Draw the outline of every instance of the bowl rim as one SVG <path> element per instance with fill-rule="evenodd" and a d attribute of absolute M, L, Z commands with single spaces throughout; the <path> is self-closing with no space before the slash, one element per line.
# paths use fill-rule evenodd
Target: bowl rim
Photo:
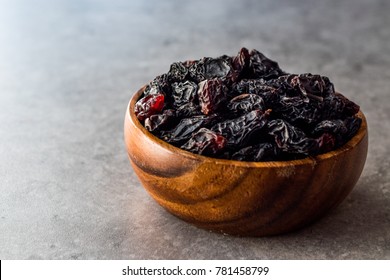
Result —
<path fill-rule="evenodd" d="M 136 93 L 133 94 L 128 104 L 126 112 L 126 117 L 133 123 L 136 128 L 142 132 L 146 137 L 166 150 L 174 154 L 177 154 L 185 158 L 205 162 L 209 162 L 215 164 L 240 166 L 243 167 L 254 167 L 258 168 L 265 167 L 269 168 L 270 167 L 288 167 L 300 165 L 312 165 L 330 158 L 336 157 L 352 149 L 360 143 L 367 134 L 367 122 L 365 116 L 361 110 L 356 115 L 362 119 L 361 125 L 358 131 L 347 143 L 335 150 L 314 156 L 309 156 L 301 159 L 284 161 L 267 161 L 261 162 L 232 160 L 230 159 L 220 159 L 197 154 L 179 148 L 166 142 L 149 132 L 141 123 L 135 115 L 134 111 L 135 103 L 136 103 L 146 87 L 146 85 L 139 89 Z M 126 123 L 125 128 L 126 130 Z"/>

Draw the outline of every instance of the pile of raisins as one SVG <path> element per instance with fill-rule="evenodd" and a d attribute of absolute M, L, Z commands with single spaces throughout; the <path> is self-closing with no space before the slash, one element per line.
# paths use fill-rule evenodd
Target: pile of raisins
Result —
<path fill-rule="evenodd" d="M 146 86 L 142 95 L 135 105 L 135 114 L 148 131 L 166 142 L 191 152 L 212 157 L 245 161 L 291 160 L 321 154 L 335 149 L 343 145 L 356 134 L 361 124 L 361 119 L 356 116 L 360 107 L 334 90 L 334 86 L 327 77 L 308 73 L 304 74 L 292 74 L 284 72 L 275 61 L 271 60 L 258 51 L 242 48 L 236 56 L 222 56 L 215 58 L 206 57 L 199 60 L 172 63 L 169 72 L 157 77 Z"/>

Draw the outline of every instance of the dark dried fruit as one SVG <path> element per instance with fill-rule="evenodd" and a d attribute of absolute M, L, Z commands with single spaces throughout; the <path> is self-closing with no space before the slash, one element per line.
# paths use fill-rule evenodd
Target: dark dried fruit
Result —
<path fill-rule="evenodd" d="M 218 110 L 220 106 L 226 103 L 227 93 L 228 89 L 224 84 L 221 79 L 217 79 L 206 80 L 199 83 L 198 95 L 199 103 L 200 104 L 202 113 L 206 115 L 212 114 Z"/>
<path fill-rule="evenodd" d="M 245 79 L 233 85 L 232 90 L 237 94 L 241 94 L 246 93 L 260 95 L 258 96 L 262 97 L 267 107 L 272 107 L 272 105 L 278 102 L 280 98 L 278 91 L 278 85 L 274 84 L 273 86 L 269 83 L 263 79 L 255 79 L 253 80 Z"/>
<path fill-rule="evenodd" d="M 169 127 L 171 125 L 172 121 L 176 114 L 175 114 L 174 110 L 170 109 L 166 110 L 165 110 L 160 114 L 153 115 L 146 119 L 145 118 L 145 123 L 144 125 L 147 130 L 151 132 L 156 132 Z"/>
<path fill-rule="evenodd" d="M 230 147 L 240 147 L 244 146 L 251 140 L 250 138 L 257 132 L 264 127 L 267 122 L 267 119 L 270 113 L 270 110 L 264 113 L 259 110 L 255 110 L 250 112 L 235 119 L 223 121 L 213 126 L 211 129 L 217 133 L 224 136 L 227 140 Z"/>
<path fill-rule="evenodd" d="M 274 136 L 276 143 L 281 150 L 287 153 L 300 154 L 304 155 L 315 154 L 318 152 L 318 144 L 316 140 L 312 138 L 307 137 L 303 131 L 298 128 L 293 126 L 287 122 L 278 118 L 277 120 L 273 120 L 268 123 L 269 135 Z"/>
<path fill-rule="evenodd" d="M 184 144 L 181 148 L 191 152 L 203 155 L 215 155 L 221 152 L 225 148 L 227 141 L 223 136 L 216 133 L 206 128 L 202 128 L 192 136 L 187 143 Z"/>
<path fill-rule="evenodd" d="M 284 73 L 279 67 L 278 63 L 268 58 L 263 54 L 260 52 L 256 50 L 252 50 L 250 53 L 250 66 L 252 69 L 255 78 L 259 78 L 270 79 L 279 77 L 279 76 L 284 74 Z"/>
<path fill-rule="evenodd" d="M 308 127 L 308 128 L 320 121 L 321 117 L 321 104 L 315 101 L 307 103 L 305 100 L 300 97 L 296 96 L 297 97 L 282 97 L 277 105 L 273 107 L 275 112 L 280 118 L 288 120 L 291 124 L 305 128 Z"/>
<path fill-rule="evenodd" d="M 235 82 L 241 78 L 250 75 L 250 55 L 248 49 L 244 48 L 242 48 L 236 56 L 232 58 L 232 66 L 233 70 L 229 72 L 228 79 L 229 79 L 233 82 Z"/>
<path fill-rule="evenodd" d="M 147 85 L 140 100 L 135 104 L 135 113 L 138 118 L 151 133 L 171 144 L 191 152 L 214 157 L 248 161 L 291 160 L 328 152 L 340 147 L 350 140 L 358 131 L 362 121 L 357 115 L 359 106 L 334 90 L 334 86 L 327 77 L 308 73 L 302 74 L 292 74 L 284 72 L 277 63 L 258 51 L 242 48 L 236 56 L 222 56 L 215 58 L 206 57 L 199 60 L 190 60 L 183 62 L 176 62 L 171 65 L 168 73 L 158 76 Z"/>
<path fill-rule="evenodd" d="M 343 120 L 324 120 L 317 124 L 315 128 L 313 129 L 312 134 L 315 135 L 320 135 L 323 133 L 331 133 L 335 135 L 341 135 L 339 136 L 345 135 L 348 131 L 347 127 L 345 125 Z"/>
<path fill-rule="evenodd" d="M 156 77 L 156 78 L 147 85 L 144 91 L 144 96 L 150 95 L 151 94 L 155 94 L 162 93 L 165 95 L 169 95 L 170 93 L 170 88 L 171 88 L 170 84 L 168 80 L 168 76 L 167 74 L 163 74 Z"/>
<path fill-rule="evenodd" d="M 323 106 L 323 110 L 322 119 L 343 119 L 347 117 L 355 115 L 359 111 L 360 107 L 356 104 L 348 99 L 346 97 L 339 93 L 334 93 L 336 94 L 330 95 L 324 99 Z"/>
<path fill-rule="evenodd" d="M 248 68 L 249 68 L 251 56 L 250 55 L 248 49 L 244 48 L 241 48 L 241 49 L 237 55 L 232 60 L 232 65 L 234 70 L 240 73 L 244 71 Z"/>
<path fill-rule="evenodd" d="M 198 86 L 193 82 L 189 81 L 185 81 L 183 82 L 177 82 L 172 84 L 172 94 L 174 105 L 175 107 L 179 107 L 187 103 L 194 103 L 194 102 L 197 97 L 197 92 Z"/>
<path fill-rule="evenodd" d="M 230 100 L 227 106 L 228 110 L 236 114 L 243 113 L 248 113 L 251 111 L 256 110 L 260 110 L 264 111 L 265 109 L 265 104 L 263 98 L 258 95 L 252 94 L 242 94 L 240 95 L 235 97 Z"/>
<path fill-rule="evenodd" d="M 170 82 L 177 82 L 184 81 L 188 73 L 188 69 L 184 63 L 180 62 L 176 62 L 172 64 L 171 63 L 170 69 L 168 73 L 168 78 Z"/>
<path fill-rule="evenodd" d="M 217 115 L 209 116 L 199 115 L 201 116 L 196 116 L 188 118 L 182 119 L 177 126 L 170 131 L 167 131 L 164 135 L 163 133 L 162 139 L 170 143 L 182 143 L 190 138 L 194 132 L 198 131 L 201 127 L 208 127 L 214 124 L 215 120 L 217 119 Z"/>
<path fill-rule="evenodd" d="M 198 83 L 207 79 L 220 78 L 225 77 L 231 71 L 231 67 L 230 58 L 226 56 L 224 56 L 217 58 L 212 58 L 206 57 L 200 60 L 193 63 L 189 68 L 189 74 L 192 80 Z"/>
<path fill-rule="evenodd" d="M 176 109 L 176 113 L 178 117 L 183 118 L 185 118 L 202 114 L 200 110 L 200 106 L 194 103 L 185 103 Z"/>
<path fill-rule="evenodd" d="M 142 121 L 151 116 L 155 114 L 157 114 L 161 112 L 164 106 L 164 101 L 165 97 L 163 94 L 159 93 L 157 94 L 151 94 L 146 96 L 138 101 L 135 105 L 135 114 L 140 121 Z"/>
<path fill-rule="evenodd" d="M 361 125 L 362 121 L 363 120 L 359 118 L 354 116 L 353 117 L 349 117 L 344 120 L 344 122 L 348 130 L 348 131 L 345 136 L 344 141 L 346 142 L 354 136 L 358 131 Z M 343 142 L 342 144 L 344 144 Z"/>
<path fill-rule="evenodd" d="M 327 77 L 322 76 L 318 75 L 312 75 L 313 74 L 309 73 L 297 75 L 294 74 L 285 76 L 279 78 L 287 83 L 294 89 L 298 92 L 303 95 L 303 100 L 307 103 L 309 102 L 309 98 L 322 102 L 324 98 L 333 94 L 334 94 L 334 87 Z"/>
<path fill-rule="evenodd" d="M 319 151 L 320 153 L 324 153 L 328 152 L 332 150 L 336 147 L 336 140 L 334 135 L 329 133 L 324 133 L 319 137 L 317 139 Z"/>

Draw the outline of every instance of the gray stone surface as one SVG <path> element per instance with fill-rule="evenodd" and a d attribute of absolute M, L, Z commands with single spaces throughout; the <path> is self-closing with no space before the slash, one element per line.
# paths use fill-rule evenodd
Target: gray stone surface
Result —
<path fill-rule="evenodd" d="M 390 259 L 390 101 L 390 2 L 385 0 L 331 1 L 211 1 L 20 1 L 0 1 L 0 259 Z M 136 178 L 128 162 L 123 141 L 123 119 L 127 103 L 133 92 L 158 74 L 167 71 L 171 62 L 185 59 L 236 53 L 243 46 L 258 49 L 277 61 L 286 71 L 320 73 L 330 77 L 339 91 L 360 104 L 368 119 L 370 138 L 369 154 L 363 174 L 352 193 L 337 209 L 318 222 L 297 232 L 270 238 L 239 238 L 220 235 L 195 228 L 166 213 L 149 197 Z"/>

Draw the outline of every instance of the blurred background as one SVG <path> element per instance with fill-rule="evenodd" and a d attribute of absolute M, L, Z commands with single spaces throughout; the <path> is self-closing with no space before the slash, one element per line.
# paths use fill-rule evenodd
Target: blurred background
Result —
<path fill-rule="evenodd" d="M 311 1 L 307 0 L 177 1 L 138 0 L 134 1 L 42 0 L 0 0 L 0 259 L 297 259 L 390 259 L 390 122 L 389 84 L 390 75 L 390 0 Z M 298 73 L 310 72 L 329 76 L 337 90 L 360 105 L 368 120 L 370 140 L 369 153 L 364 172 L 354 190 L 339 208 L 315 224 L 294 233 L 270 238 L 237 238 L 220 235 L 195 228 L 169 215 L 152 201 L 137 180 L 128 161 L 123 141 L 123 121 L 127 103 L 134 92 L 157 75 L 168 71 L 172 62 L 224 54 L 235 55 L 241 47 L 256 48 L 275 61 L 286 71 Z"/>

